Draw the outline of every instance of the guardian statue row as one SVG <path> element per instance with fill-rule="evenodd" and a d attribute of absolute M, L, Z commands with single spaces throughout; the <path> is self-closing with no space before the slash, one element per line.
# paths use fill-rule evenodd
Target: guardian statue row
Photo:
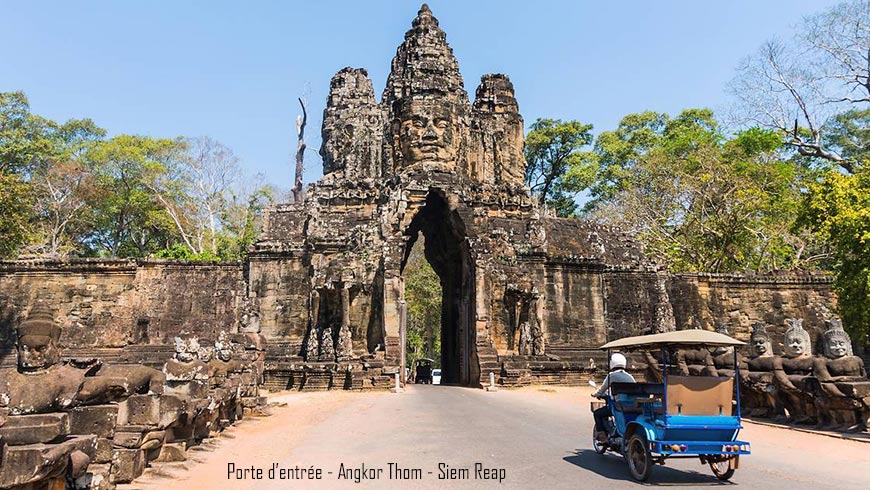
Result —
<path fill-rule="evenodd" d="M 149 463 L 184 461 L 186 448 L 213 436 L 246 414 L 266 414 L 265 397 L 260 396 L 265 348 L 264 338 L 256 333 L 222 334 L 213 345 L 202 344 L 195 338 L 175 338 L 175 355 L 161 369 L 135 364 L 104 363 L 95 359 L 63 361 L 59 343 L 61 331 L 50 309 L 38 301 L 17 328 L 17 369 L 5 369 L 0 372 L 0 489 L 63 488 L 105 490 L 138 477 Z"/>
<path fill-rule="evenodd" d="M 823 347 L 822 354 L 813 355 L 811 334 L 803 328 L 801 319 L 789 319 L 783 338 L 783 353 L 774 353 L 771 338 L 764 323 L 758 322 L 752 325 L 747 356 L 738 356 L 743 408 L 752 416 L 771 418 L 796 424 L 814 424 L 821 427 L 854 430 L 867 429 L 870 416 L 870 383 L 862 358 L 853 354 L 851 342 L 839 319 L 825 320 L 825 329 L 821 336 Z M 711 352 L 704 349 L 694 350 L 683 350 L 673 353 L 674 361 L 669 363 L 676 374 L 733 376 L 735 366 L 730 349 L 720 348 Z M 647 354 L 647 364 L 654 368 L 661 361 L 653 355 Z M 717 324 L 717 331 L 728 334 L 727 327 Z"/>

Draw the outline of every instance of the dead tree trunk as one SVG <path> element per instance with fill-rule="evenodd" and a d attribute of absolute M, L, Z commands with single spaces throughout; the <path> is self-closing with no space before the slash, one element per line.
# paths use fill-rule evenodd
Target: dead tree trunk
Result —
<path fill-rule="evenodd" d="M 296 117 L 296 128 L 298 137 L 297 144 L 297 149 L 295 163 L 295 173 L 294 186 L 292 191 L 294 198 L 294 202 L 299 203 L 302 201 L 303 175 L 304 168 L 303 163 L 304 153 L 306 146 L 304 139 L 304 133 L 307 122 L 307 112 L 304 98 L 298 99 L 302 109 L 302 115 Z"/>

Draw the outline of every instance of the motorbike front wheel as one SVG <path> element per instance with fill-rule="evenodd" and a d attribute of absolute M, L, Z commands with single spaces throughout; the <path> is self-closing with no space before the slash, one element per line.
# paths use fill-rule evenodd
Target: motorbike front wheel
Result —
<path fill-rule="evenodd" d="M 593 424 L 592 433 L 592 446 L 596 453 L 603 454 L 607 451 L 608 447 L 607 443 L 601 443 L 598 439 L 598 432 Z"/>

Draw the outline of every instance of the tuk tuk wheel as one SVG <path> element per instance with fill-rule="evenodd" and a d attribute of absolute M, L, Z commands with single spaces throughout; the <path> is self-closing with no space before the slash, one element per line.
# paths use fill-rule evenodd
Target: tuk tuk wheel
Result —
<path fill-rule="evenodd" d="M 715 462 L 710 460 L 709 464 L 713 473 L 719 480 L 726 481 L 730 479 L 734 474 L 736 470 L 732 464 L 732 459 L 737 458 L 737 455 L 732 458 L 730 458 L 720 461 Z"/>
<path fill-rule="evenodd" d="M 652 458 L 646 439 L 642 435 L 634 434 L 629 440 L 626 453 L 626 458 L 631 475 L 635 479 L 642 482 L 647 480 L 651 474 L 654 465 Z"/>
<path fill-rule="evenodd" d="M 597 433 L 595 426 L 593 424 L 592 433 L 592 446 L 596 453 L 603 454 L 607 451 L 608 447 L 606 443 L 602 443 L 598 440 Z"/>

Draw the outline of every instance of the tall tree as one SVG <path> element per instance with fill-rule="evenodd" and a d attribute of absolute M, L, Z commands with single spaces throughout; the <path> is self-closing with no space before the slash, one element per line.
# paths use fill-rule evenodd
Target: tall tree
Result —
<path fill-rule="evenodd" d="M 169 162 L 176 157 L 183 147 L 179 140 L 161 139 L 130 135 L 120 135 L 94 145 L 89 151 L 87 157 L 95 172 L 99 195 L 95 201 L 95 224 L 93 232 L 88 241 L 91 252 L 101 255 L 143 257 L 161 249 L 172 247 L 178 236 L 176 226 L 155 195 L 149 184 L 154 181 L 154 174 L 164 171 Z"/>
<path fill-rule="evenodd" d="M 546 204 L 554 208 L 559 216 L 572 216 L 577 206 L 573 199 L 577 193 L 589 187 L 593 181 L 597 170 L 597 162 L 589 159 L 587 153 L 582 149 L 592 142 L 592 125 L 584 124 L 577 121 L 565 121 L 549 119 L 539 119 L 532 124 L 526 139 L 524 152 L 527 163 L 525 178 L 525 182 L 537 196 L 542 205 Z"/>
<path fill-rule="evenodd" d="M 178 151 L 171 153 L 169 158 L 150 166 L 145 182 L 171 219 L 184 245 L 195 255 L 216 254 L 221 230 L 220 214 L 227 205 L 229 193 L 240 177 L 239 160 L 229 148 L 208 137 L 180 140 Z"/>
<path fill-rule="evenodd" d="M 858 0 L 843 3 L 817 15 L 805 19 L 790 42 L 771 40 L 762 45 L 757 54 L 745 59 L 731 85 L 732 92 L 739 99 L 742 116 L 751 123 L 777 130 L 786 144 L 796 149 L 801 155 L 833 163 L 851 173 L 859 158 L 856 153 L 862 154 L 870 149 L 865 146 L 850 149 L 839 146 L 840 139 L 828 137 L 827 132 L 850 128 L 830 119 L 839 114 L 870 109 L 870 0 Z M 861 131 L 866 127 L 866 117 L 860 117 Z M 865 143 L 862 138 L 851 142 Z"/>

